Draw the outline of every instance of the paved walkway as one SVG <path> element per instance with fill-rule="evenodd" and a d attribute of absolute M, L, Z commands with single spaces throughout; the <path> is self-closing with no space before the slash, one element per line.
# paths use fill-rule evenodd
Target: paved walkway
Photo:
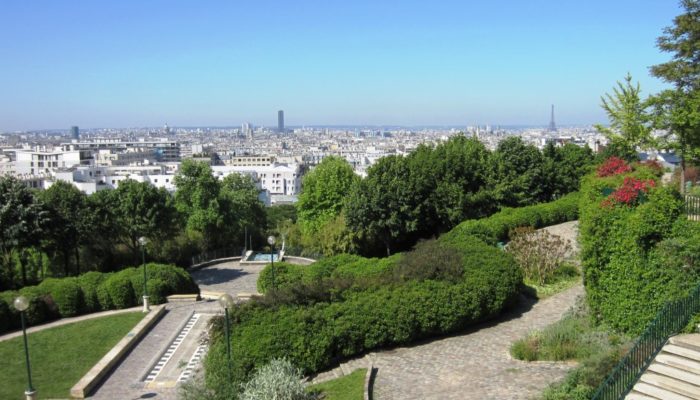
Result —
<path fill-rule="evenodd" d="M 143 381 L 151 369 L 178 334 L 193 312 L 202 313 L 207 319 L 222 311 L 217 301 L 201 301 L 194 303 L 170 303 L 166 305 L 167 312 L 162 318 L 132 350 L 116 369 L 111 372 L 108 376 L 89 398 L 94 399 L 129 399 L 150 398 L 166 400 L 177 400 L 177 387 L 169 385 L 159 387 L 153 384 L 148 385 Z M 256 284 L 258 276 L 264 265 L 239 265 L 238 261 L 232 261 L 206 267 L 191 273 L 202 291 L 225 292 L 235 296 L 239 293 L 247 293 L 256 292 Z M 187 360 L 172 359 L 170 367 L 180 368 L 184 369 Z M 186 341 L 199 341 L 199 337 L 187 335 Z M 183 346 L 191 344 L 186 342 Z"/>
<path fill-rule="evenodd" d="M 541 328 L 558 320 L 583 292 L 582 286 L 578 285 L 566 291 L 534 304 L 527 301 L 522 302 L 520 307 L 497 320 L 479 327 L 474 331 L 466 334 L 433 341 L 410 347 L 369 354 L 378 370 L 374 387 L 375 400 L 437 399 L 444 400 L 528 399 L 539 394 L 549 384 L 563 377 L 573 364 L 565 363 L 541 362 L 528 363 L 512 359 L 508 352 L 511 343 L 532 331 Z"/>

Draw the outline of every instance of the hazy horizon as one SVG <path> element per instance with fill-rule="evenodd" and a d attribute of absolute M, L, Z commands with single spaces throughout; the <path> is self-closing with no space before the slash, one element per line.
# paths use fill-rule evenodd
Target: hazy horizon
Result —
<path fill-rule="evenodd" d="M 429 126 L 512 125 L 547 126 L 551 104 L 555 105 L 557 125 L 589 125 L 608 121 L 599 106 L 600 98 L 630 71 L 646 95 L 662 90 L 664 84 L 648 75 L 648 67 L 670 59 L 656 48 L 656 39 L 681 11 L 676 1 L 594 0 L 582 3 L 547 1 L 466 4 L 460 1 L 424 2 L 376 2 L 367 0 L 345 3 L 307 1 L 191 4 L 160 0 L 152 2 L 13 2 L 5 5 L 0 18 L 0 49 L 4 57 L 0 69 L 0 83 L 5 95 L 0 100 L 0 132 L 66 129 L 75 124 L 81 127 L 176 126 L 237 126 L 236 121 L 249 121 L 255 125 L 276 126 L 277 110 L 284 109 L 287 126 Z"/>

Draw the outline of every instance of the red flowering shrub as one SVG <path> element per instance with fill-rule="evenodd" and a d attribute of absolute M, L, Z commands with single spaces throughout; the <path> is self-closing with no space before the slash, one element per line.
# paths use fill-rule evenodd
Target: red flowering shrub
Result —
<path fill-rule="evenodd" d="M 656 182 L 652 179 L 646 180 L 638 179 L 631 177 L 626 177 L 623 182 L 622 186 L 609 195 L 601 204 L 604 207 L 611 207 L 617 204 L 622 204 L 630 206 L 638 203 L 640 199 L 640 194 L 647 193 L 651 188 L 655 187 Z"/>
<path fill-rule="evenodd" d="M 630 172 L 632 168 L 622 159 L 614 156 L 607 159 L 602 165 L 598 167 L 597 172 L 598 177 L 605 177 Z"/>

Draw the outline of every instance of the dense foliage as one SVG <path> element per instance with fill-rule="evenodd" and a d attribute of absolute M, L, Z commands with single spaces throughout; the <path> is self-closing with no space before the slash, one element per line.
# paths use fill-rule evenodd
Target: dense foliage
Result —
<path fill-rule="evenodd" d="M 30 299 L 30 306 L 26 313 L 29 325 L 36 325 L 56 318 L 69 317 L 91 312 L 132 307 L 141 303 L 141 295 L 143 291 L 143 270 L 139 268 L 128 268 L 115 273 L 89 272 L 78 277 L 56 278 L 47 278 L 39 286 L 27 286 L 18 291 L 10 291 L 0 292 L 0 333 L 19 328 L 20 318 L 12 304 L 15 298 L 22 294 Z M 187 271 L 175 266 L 158 264 L 147 264 L 148 284 L 148 293 L 152 304 L 164 303 L 167 295 L 185 293 L 198 293 L 198 288 Z"/>
<path fill-rule="evenodd" d="M 585 285 L 589 303 L 595 317 L 613 328 L 632 333 L 639 333 L 647 324 L 665 302 L 684 293 L 700 281 L 700 272 L 693 261 L 679 258 L 678 254 L 689 254 L 697 248 L 696 240 L 700 240 L 700 226 L 688 221 L 683 212 L 683 201 L 676 190 L 657 184 L 658 171 L 640 164 L 631 166 L 629 171 L 603 177 L 592 174 L 585 178 L 581 194 L 580 236 Z"/>
<path fill-rule="evenodd" d="M 503 140 L 495 151 L 489 151 L 475 138 L 457 136 L 435 147 L 423 146 L 405 157 L 393 156 L 382 158 L 368 170 L 367 176 L 355 186 L 345 204 L 346 222 L 352 231 L 358 232 L 361 243 L 359 249 L 362 254 L 379 254 L 376 243 L 382 243 L 387 254 L 408 249 L 421 239 L 448 231 L 464 220 L 487 216 L 504 207 L 520 207 L 553 200 L 578 189 L 580 179 L 590 168 L 593 158 L 590 149 L 568 144 L 562 147 L 548 145 L 543 152 L 514 136 Z"/>
<path fill-rule="evenodd" d="M 575 218 L 577 199 L 574 194 L 553 203 L 526 207 L 521 211 L 509 210 L 484 220 L 482 233 L 474 225 L 470 233 L 460 232 L 420 243 L 411 251 L 384 258 L 369 259 L 353 255 L 342 255 L 325 258 L 309 266 L 300 266 L 283 263 L 274 263 L 274 288 L 272 281 L 272 265 L 264 269 L 258 282 L 259 290 L 267 294 L 262 298 L 234 309 L 231 343 L 233 354 L 234 385 L 247 380 L 254 369 L 274 358 L 285 357 L 308 374 L 326 368 L 339 360 L 376 348 L 406 344 L 419 339 L 451 333 L 497 315 L 517 298 L 522 282 L 522 273 L 510 255 L 484 242 L 480 237 L 494 237 L 492 228 L 497 225 L 507 233 L 511 227 L 531 224 L 533 215 L 536 223 L 560 223 Z M 223 324 L 218 320 L 211 349 L 205 363 L 208 385 L 220 393 L 225 390 L 227 377 L 225 344 L 221 330 Z"/>
<path fill-rule="evenodd" d="M 213 248 L 244 246 L 244 232 L 248 233 L 249 239 L 261 243 L 267 223 L 264 205 L 258 198 L 259 190 L 250 177 L 233 173 L 222 180 L 214 178 L 208 165 L 185 161 L 176 179 L 178 190 L 175 196 L 146 182 L 137 182 L 129 179 L 122 181 L 116 190 L 101 190 L 88 196 L 69 183 L 57 181 L 44 191 L 32 191 L 14 177 L 0 176 L 0 290 L 14 289 L 37 284 L 46 278 L 76 276 L 86 271 L 108 272 L 141 262 L 142 250 L 148 260 L 185 266 L 189 264 L 192 255 Z M 142 236 L 148 238 L 148 244 L 143 249 L 137 240 Z"/>

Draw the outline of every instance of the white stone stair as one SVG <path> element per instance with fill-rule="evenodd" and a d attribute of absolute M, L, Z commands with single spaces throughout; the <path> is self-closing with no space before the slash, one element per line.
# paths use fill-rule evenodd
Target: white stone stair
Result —
<path fill-rule="evenodd" d="M 635 385 L 631 393 L 626 396 L 626 400 L 700 400 L 700 334 L 689 334 L 672 337 L 643 374 Z"/>
<path fill-rule="evenodd" d="M 309 381 L 313 384 L 320 383 L 350 374 L 358 369 L 367 368 L 371 365 L 374 359 L 373 353 L 368 353 L 362 357 L 351 359 L 344 362 L 332 369 L 318 374 Z"/>

